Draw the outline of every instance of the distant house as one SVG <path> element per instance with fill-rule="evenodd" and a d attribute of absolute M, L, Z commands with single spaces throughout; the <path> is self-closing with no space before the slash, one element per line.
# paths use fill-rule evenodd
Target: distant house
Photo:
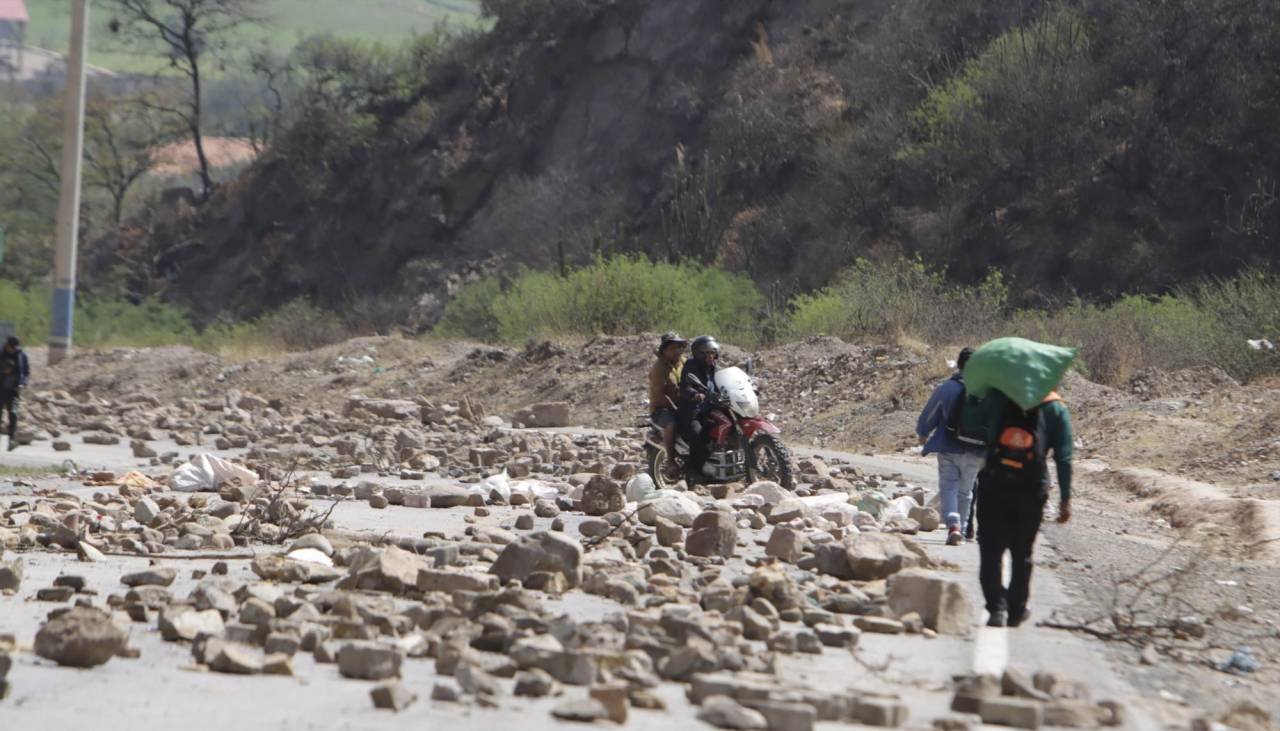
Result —
<path fill-rule="evenodd" d="M 0 0 L 0 71 L 12 75 L 22 67 L 22 58 L 27 26 L 29 18 L 24 0 Z"/>

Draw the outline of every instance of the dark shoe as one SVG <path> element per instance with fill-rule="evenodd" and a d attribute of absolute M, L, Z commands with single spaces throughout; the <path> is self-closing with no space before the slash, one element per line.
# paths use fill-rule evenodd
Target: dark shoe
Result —
<path fill-rule="evenodd" d="M 975 535 L 975 529 L 971 522 L 970 525 L 965 528 L 964 535 L 965 539 L 972 541 Z"/>
<path fill-rule="evenodd" d="M 1025 608 L 1020 611 L 1016 611 L 1010 612 L 1007 622 L 1007 627 L 1015 628 L 1028 621 L 1031 612 Z"/>
<path fill-rule="evenodd" d="M 989 612 L 989 617 L 986 626 L 991 627 L 1006 627 L 1006 612 L 1004 611 Z"/>
<path fill-rule="evenodd" d="M 678 482 L 681 477 L 681 470 L 679 465 L 675 461 L 668 460 L 664 466 L 663 471 L 663 477 L 669 482 Z"/>
<path fill-rule="evenodd" d="M 948 536 L 946 541 L 946 545 L 951 546 L 959 546 L 964 543 L 964 539 L 959 528 L 953 528 L 949 530 Z"/>

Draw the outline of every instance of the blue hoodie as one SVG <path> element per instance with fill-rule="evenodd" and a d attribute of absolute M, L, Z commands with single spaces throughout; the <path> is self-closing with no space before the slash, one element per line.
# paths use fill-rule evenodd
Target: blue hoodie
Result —
<path fill-rule="evenodd" d="M 964 444 L 954 439 L 945 428 L 952 410 L 964 392 L 964 388 L 961 374 L 957 373 L 937 387 L 918 418 L 916 429 L 917 435 L 921 437 L 930 436 L 922 451 L 923 455 L 933 454 L 986 453 L 984 448 Z"/>

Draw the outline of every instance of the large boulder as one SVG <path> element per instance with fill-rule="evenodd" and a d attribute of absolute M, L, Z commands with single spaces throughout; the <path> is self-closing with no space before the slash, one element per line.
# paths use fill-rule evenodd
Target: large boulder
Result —
<path fill-rule="evenodd" d="M 394 546 L 389 546 L 382 549 L 363 548 L 356 551 L 350 561 L 348 575 L 339 584 L 339 588 L 348 589 L 379 590 L 400 593 L 415 588 L 420 570 L 433 567 L 429 563 L 419 556 Z"/>
<path fill-rule="evenodd" d="M 405 400 L 379 399 L 372 399 L 359 396 L 353 396 L 348 399 L 344 408 L 344 415 L 349 416 L 363 414 L 370 415 L 385 419 L 402 420 L 409 420 L 419 418 L 422 409 L 416 402 Z"/>
<path fill-rule="evenodd" d="M 794 578 L 782 566 L 771 565 L 758 568 L 749 576 L 748 585 L 751 596 L 766 599 L 775 607 L 779 609 L 801 608 L 807 605 L 804 593 Z"/>
<path fill-rule="evenodd" d="M 566 402 L 545 402 L 532 405 L 515 413 L 512 418 L 513 424 L 521 427 L 556 428 L 570 426 L 570 405 Z"/>
<path fill-rule="evenodd" d="M 382 680 L 394 677 L 399 677 L 403 656 L 399 650 L 370 641 L 354 641 L 341 646 L 336 657 L 340 674 L 349 678 L 372 680 Z"/>
<path fill-rule="evenodd" d="M 581 500 L 581 510 L 589 516 L 602 516 L 609 513 L 622 511 L 625 506 L 625 499 L 622 486 L 604 475 L 595 475 L 584 488 Z"/>
<path fill-rule="evenodd" d="M 8 562 L 0 562 L 0 591 L 10 590 L 15 592 L 20 589 L 21 584 L 23 577 L 23 565 L 20 559 Z"/>
<path fill-rule="evenodd" d="M 908 516 L 910 520 L 914 520 L 919 526 L 919 530 L 925 532 L 930 532 L 938 529 L 941 524 L 941 519 L 938 512 L 932 508 L 919 506 L 912 506 Z"/>
<path fill-rule="evenodd" d="M 224 630 L 224 621 L 221 613 L 215 609 L 197 610 L 188 606 L 179 606 L 181 608 L 173 607 L 167 608 L 161 612 L 158 624 L 163 639 L 172 642 L 181 640 L 192 641 L 202 635 L 220 637 Z"/>
<path fill-rule="evenodd" d="M 52 660 L 60 665 L 85 668 L 104 664 L 119 652 L 126 644 L 126 633 L 112 621 L 110 616 L 99 609 L 83 607 L 74 607 L 44 624 L 36 634 L 34 648 L 37 655 Z"/>
<path fill-rule="evenodd" d="M 815 544 L 813 548 L 816 561 L 816 571 L 821 574 L 830 575 L 842 580 L 850 580 L 854 578 L 845 545 L 833 542 Z"/>
<path fill-rule="evenodd" d="M 972 625 L 973 609 L 962 583 L 955 579 L 921 568 L 907 568 L 889 577 L 887 586 L 889 606 L 896 615 L 901 616 L 913 612 L 918 613 L 925 626 L 942 634 L 965 636 L 969 633 Z"/>
<path fill-rule="evenodd" d="M 659 517 L 663 518 L 682 527 L 690 527 L 702 510 L 701 506 L 693 499 L 680 494 L 657 497 L 642 506 L 639 511 L 638 516 L 645 525 L 655 525 Z"/>
<path fill-rule="evenodd" d="M 685 540 L 685 549 L 690 555 L 703 557 L 718 556 L 728 558 L 734 555 L 737 542 L 737 527 L 732 515 L 722 511 L 708 511 L 701 514 L 694 520 L 691 530 Z"/>
<path fill-rule="evenodd" d="M 930 566 L 930 561 L 925 550 L 914 541 L 896 534 L 878 533 L 861 533 L 845 538 L 844 545 L 851 579 L 865 581 L 884 579 L 907 568 Z"/>
<path fill-rule="evenodd" d="M 775 526 L 765 547 L 766 555 L 790 563 L 794 563 L 801 558 L 806 542 L 803 532 L 783 526 Z"/>
<path fill-rule="evenodd" d="M 292 583 L 323 583 L 340 578 L 344 575 L 340 570 L 317 562 L 292 559 L 288 557 L 275 555 L 265 555 L 253 559 L 250 566 L 252 571 L 262 579 L 269 581 Z"/>
<path fill-rule="evenodd" d="M 562 533 L 539 531 L 506 546 L 489 570 L 505 583 L 513 579 L 522 583 L 534 572 L 560 573 L 565 576 L 569 587 L 577 587 L 582 581 L 583 546 L 578 542 Z"/>
<path fill-rule="evenodd" d="M 769 481 L 760 481 L 753 484 L 744 491 L 743 495 L 757 495 L 764 499 L 765 504 L 775 505 L 783 501 L 795 497 L 792 493 L 783 488 L 775 482 Z"/>

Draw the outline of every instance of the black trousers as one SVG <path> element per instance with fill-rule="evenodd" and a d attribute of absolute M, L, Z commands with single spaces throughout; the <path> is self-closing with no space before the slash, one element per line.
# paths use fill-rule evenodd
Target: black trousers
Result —
<path fill-rule="evenodd" d="M 991 612 L 1006 611 L 1010 617 L 1019 617 L 1027 605 L 1033 565 L 1033 547 L 1039 531 L 1048 494 L 1047 486 L 1030 489 L 1012 489 L 985 483 L 984 476 L 980 474 L 977 501 L 977 512 L 980 529 L 978 535 L 980 554 L 979 576 L 987 610 Z M 1010 555 L 1012 564 L 1010 584 L 1007 588 L 1003 585 L 1003 561 L 1006 550 Z"/>
<path fill-rule="evenodd" d="M 8 428 L 7 433 L 11 444 L 16 434 L 18 421 L 19 401 L 19 396 L 18 392 L 0 391 L 0 410 L 6 411 L 8 415 Z"/>
<path fill-rule="evenodd" d="M 689 447 L 689 454 L 686 464 L 686 477 L 692 482 L 702 478 L 701 468 L 707 459 L 709 451 L 709 442 L 710 434 L 700 412 L 696 407 L 682 408 L 679 417 L 679 424 L 684 438 Z"/>

